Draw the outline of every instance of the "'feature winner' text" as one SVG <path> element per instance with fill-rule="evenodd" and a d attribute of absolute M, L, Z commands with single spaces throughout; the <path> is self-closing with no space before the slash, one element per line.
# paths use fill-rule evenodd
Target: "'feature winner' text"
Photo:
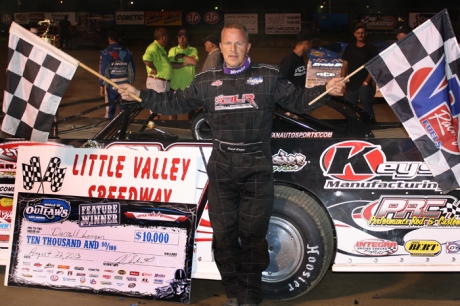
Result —
<path fill-rule="evenodd" d="M 104 154 L 83 154 L 83 157 L 76 153 L 74 161 L 72 172 L 74 176 L 81 176 L 107 178 L 118 179 L 123 179 L 122 183 L 130 183 L 130 178 L 137 179 L 175 182 L 176 181 L 184 181 L 190 165 L 191 160 L 183 158 L 151 158 L 135 157 L 133 163 L 132 167 L 127 167 L 129 174 L 124 175 L 126 156 L 115 156 Z M 169 202 L 173 191 L 171 188 L 160 188 L 133 186 L 93 185 L 89 186 L 88 193 L 89 197 L 116 199 L 141 200 L 159 202 Z"/>

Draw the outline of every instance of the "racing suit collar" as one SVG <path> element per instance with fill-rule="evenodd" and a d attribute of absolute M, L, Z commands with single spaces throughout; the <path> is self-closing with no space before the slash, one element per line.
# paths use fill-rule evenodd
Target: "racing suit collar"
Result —
<path fill-rule="evenodd" d="M 233 75 L 240 74 L 244 72 L 250 67 L 251 61 L 251 60 L 248 54 L 246 57 L 246 59 L 242 66 L 241 66 L 237 68 L 232 68 L 226 67 L 226 66 L 225 62 L 223 65 L 224 73 L 227 74 Z"/>

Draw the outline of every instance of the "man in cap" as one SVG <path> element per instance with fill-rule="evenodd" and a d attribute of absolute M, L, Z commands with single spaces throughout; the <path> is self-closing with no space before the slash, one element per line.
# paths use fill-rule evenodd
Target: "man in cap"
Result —
<path fill-rule="evenodd" d="M 154 30 L 154 42 L 147 47 L 143 57 L 144 64 L 146 65 L 147 73 L 146 87 L 154 90 L 158 92 L 166 92 L 170 90 L 170 82 L 172 77 L 173 69 L 169 60 L 165 49 L 164 48 L 167 44 L 169 40 L 169 36 L 166 28 L 161 27 Z"/>
<path fill-rule="evenodd" d="M 313 36 L 309 30 L 306 29 L 301 31 L 297 34 L 296 41 L 296 45 L 294 49 L 288 54 L 283 58 L 280 64 L 280 70 L 281 74 L 287 78 L 291 82 L 298 86 L 305 87 L 306 81 L 306 72 L 305 57 L 306 53 L 311 49 L 313 40 Z"/>
<path fill-rule="evenodd" d="M 406 24 L 404 24 L 397 28 L 396 32 L 396 36 L 398 41 L 402 39 L 408 34 L 412 31 L 412 27 Z"/>
<path fill-rule="evenodd" d="M 197 49 L 189 45 L 190 36 L 187 30 L 181 29 L 178 33 L 177 37 L 178 41 L 178 45 L 170 49 L 168 56 L 173 68 L 173 76 L 171 82 L 171 89 L 175 90 L 181 88 L 179 89 L 183 90 L 192 82 L 195 75 L 195 68 L 197 65 L 199 58 Z"/>
<path fill-rule="evenodd" d="M 203 65 L 202 70 L 203 71 L 208 69 L 211 68 L 217 67 L 222 65 L 222 55 L 219 46 L 219 42 L 220 40 L 218 36 L 214 34 L 210 34 L 204 39 L 203 40 L 206 52 L 208 52 L 208 55 Z"/>

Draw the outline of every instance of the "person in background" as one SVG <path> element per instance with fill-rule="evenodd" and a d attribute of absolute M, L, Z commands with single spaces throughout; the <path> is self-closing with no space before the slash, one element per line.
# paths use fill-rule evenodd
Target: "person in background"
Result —
<path fill-rule="evenodd" d="M 168 56 L 173 68 L 173 73 L 171 83 L 171 89 L 175 90 L 179 89 L 184 90 L 192 82 L 196 72 L 196 68 L 199 58 L 197 49 L 189 45 L 190 36 L 187 30 L 182 29 L 177 33 L 178 45 L 169 50 Z M 194 111 L 190 111 L 188 115 L 189 119 L 194 115 Z M 173 115 L 170 119 L 177 119 L 177 115 Z"/>
<path fill-rule="evenodd" d="M 121 84 L 119 92 L 125 100 L 133 100 L 129 93 L 140 96 L 142 106 L 157 112 L 172 114 L 184 113 L 202 106 L 205 118 L 211 129 L 213 148 L 206 168 L 209 180 L 208 191 L 209 215 L 213 232 L 213 253 L 228 299 L 225 306 L 250 306 L 259 304 L 263 300 L 262 273 L 267 267 L 270 260 L 266 238 L 274 199 L 273 165 L 270 141 L 273 120 L 272 113 L 276 104 L 295 112 L 303 113 L 317 108 L 325 104 L 330 97 L 326 95 L 311 105 L 308 104 L 328 89 L 330 95 L 341 95 L 345 85 L 340 78 L 334 78 L 325 85 L 308 88 L 295 86 L 280 74 L 277 67 L 265 64 L 252 63 L 248 53 L 251 46 L 247 29 L 244 25 L 237 23 L 225 24 L 221 34 L 220 48 L 224 59 L 224 65 L 216 69 L 208 69 L 196 75 L 190 86 L 167 93 L 158 93 L 152 90 L 139 90 L 128 84 Z"/>
<path fill-rule="evenodd" d="M 306 66 L 305 62 L 306 52 L 310 51 L 313 43 L 313 36 L 309 30 L 306 29 L 299 32 L 296 37 L 296 45 L 294 49 L 288 54 L 284 57 L 280 63 L 280 71 L 287 79 L 293 83 L 298 86 L 305 87 L 306 83 Z"/>
<path fill-rule="evenodd" d="M 108 34 L 108 39 L 109 47 L 100 52 L 99 73 L 117 84 L 124 83 L 134 84 L 136 70 L 135 65 L 131 51 L 119 44 L 119 34 L 115 31 L 110 31 Z M 121 99 L 121 98 L 116 88 L 115 90 L 112 85 L 105 83 L 101 78 L 99 82 L 100 86 L 100 95 L 105 97 L 105 102 L 108 103 L 114 102 Z M 106 107 L 105 119 L 110 120 L 114 117 L 116 110 L 116 105 L 110 105 Z M 123 110 L 122 105 L 119 110 Z"/>
<path fill-rule="evenodd" d="M 202 71 L 212 68 L 218 67 L 222 65 L 222 56 L 221 51 L 219 47 L 219 42 L 220 40 L 218 36 L 214 34 L 210 34 L 205 38 L 203 39 L 205 50 L 208 54 L 208 55 L 202 67 Z"/>
<path fill-rule="evenodd" d="M 143 56 L 143 60 L 146 67 L 147 73 L 146 88 L 155 90 L 157 92 L 166 92 L 170 91 L 170 84 L 173 73 L 173 68 L 168 58 L 165 48 L 169 41 L 169 34 L 165 27 L 161 27 L 154 30 L 154 42 L 147 47 Z"/>
<path fill-rule="evenodd" d="M 70 41 L 72 36 L 71 23 L 68 19 L 68 15 L 65 15 L 63 19 L 59 22 L 60 38 L 60 45 L 61 49 L 69 49 L 70 47 Z"/>
<path fill-rule="evenodd" d="M 398 41 L 402 39 L 408 34 L 412 31 L 412 27 L 406 24 L 404 24 L 397 28 L 396 33 L 396 37 Z"/>
<path fill-rule="evenodd" d="M 342 56 L 343 64 L 341 71 L 341 76 L 344 77 L 352 73 L 378 54 L 377 48 L 366 41 L 367 33 L 365 27 L 361 24 L 355 25 L 354 35 L 356 42 L 350 44 L 346 47 Z M 346 85 L 346 93 L 344 96 L 344 100 L 353 104 L 357 105 L 359 100 L 362 104 L 364 109 L 371 117 L 375 119 L 375 115 L 372 104 L 376 89 L 373 83 L 371 76 L 366 69 L 362 69 L 351 77 L 349 82 Z"/>

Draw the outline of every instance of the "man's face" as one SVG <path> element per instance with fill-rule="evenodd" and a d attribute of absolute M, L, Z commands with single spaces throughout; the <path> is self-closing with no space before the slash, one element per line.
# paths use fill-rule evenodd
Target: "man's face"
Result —
<path fill-rule="evenodd" d="M 366 33 L 366 32 L 364 28 L 361 28 L 357 29 L 354 33 L 355 39 L 356 37 L 357 42 L 363 42 L 365 41 Z"/>
<path fill-rule="evenodd" d="M 407 34 L 403 33 L 398 33 L 397 36 L 396 35 L 398 41 L 404 38 Z"/>
<path fill-rule="evenodd" d="M 243 30 L 236 29 L 230 28 L 226 28 L 222 31 L 220 47 L 225 62 L 227 67 L 232 68 L 237 68 L 242 66 L 249 51 L 251 46 Z"/>
<path fill-rule="evenodd" d="M 313 41 L 312 40 L 308 40 L 304 42 L 304 53 L 309 52 L 311 50 L 313 43 Z"/>
<path fill-rule="evenodd" d="M 211 50 L 212 52 L 213 45 L 210 41 L 206 41 L 204 44 L 205 47 L 205 51 L 209 53 Z"/>
<path fill-rule="evenodd" d="M 161 46 L 165 47 L 168 43 L 169 37 L 168 35 L 163 35 L 159 41 L 158 42 Z"/>
<path fill-rule="evenodd" d="M 178 42 L 179 46 L 183 49 L 186 49 L 188 46 L 188 37 L 186 36 L 179 36 L 178 38 Z"/>

